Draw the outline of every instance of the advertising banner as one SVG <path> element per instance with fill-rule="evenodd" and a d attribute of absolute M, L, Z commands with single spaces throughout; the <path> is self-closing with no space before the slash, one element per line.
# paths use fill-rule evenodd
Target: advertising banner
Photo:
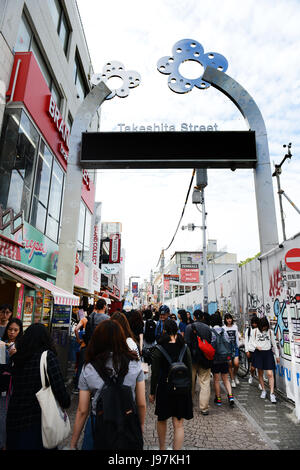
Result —
<path fill-rule="evenodd" d="M 120 263 L 121 249 L 121 238 L 120 234 L 115 233 L 117 234 L 113 234 L 110 236 L 109 253 L 109 263 Z"/>
<path fill-rule="evenodd" d="M 186 283 L 199 283 L 199 269 L 180 269 L 181 278 L 181 282 Z"/>

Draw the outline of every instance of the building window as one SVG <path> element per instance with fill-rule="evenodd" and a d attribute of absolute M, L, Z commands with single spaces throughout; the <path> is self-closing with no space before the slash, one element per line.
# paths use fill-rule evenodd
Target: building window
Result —
<path fill-rule="evenodd" d="M 82 101 L 88 93 L 88 89 L 85 83 L 84 76 L 82 72 L 82 67 L 81 67 L 79 58 L 77 53 L 76 52 L 74 67 L 74 82 L 76 86 L 77 92 L 77 97 Z"/>
<path fill-rule="evenodd" d="M 52 94 L 54 98 L 59 109 L 61 110 L 62 102 L 62 97 L 55 83 L 35 38 L 32 30 L 24 14 L 23 13 L 21 20 L 19 28 L 18 35 L 16 43 L 14 50 L 16 52 L 28 52 L 30 51 L 34 53 L 37 62 L 43 75 L 48 87 Z"/>
<path fill-rule="evenodd" d="M 88 265 L 89 259 L 91 228 L 92 215 L 83 202 L 81 200 L 80 209 L 78 235 L 77 249 L 79 256 L 80 260 Z"/>
<path fill-rule="evenodd" d="M 65 13 L 58 0 L 48 0 L 48 4 L 54 24 L 58 34 L 61 41 L 64 52 L 67 54 L 68 44 L 69 42 L 70 30 Z"/>
<path fill-rule="evenodd" d="M 25 113 L 20 110 L 11 110 L 6 113 L 3 128 L 0 150 L 0 203 L 6 208 L 11 208 L 17 213 L 24 210 L 24 218 L 27 222 L 29 217 L 34 170 L 34 166 L 38 148 L 39 138 L 38 133 Z"/>
<path fill-rule="evenodd" d="M 0 145 L 0 203 L 5 208 L 11 208 L 17 213 L 24 210 L 24 220 L 28 222 L 57 243 L 59 234 L 62 209 L 62 200 L 64 188 L 64 173 L 24 111 L 20 109 L 12 109 L 6 111 Z"/>

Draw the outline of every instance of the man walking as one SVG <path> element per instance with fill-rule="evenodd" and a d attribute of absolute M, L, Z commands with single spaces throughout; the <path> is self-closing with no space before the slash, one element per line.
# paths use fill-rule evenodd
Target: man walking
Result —
<path fill-rule="evenodd" d="M 170 310 L 168 306 L 166 305 L 161 305 L 159 308 L 159 320 L 157 323 L 155 333 L 155 338 L 157 342 L 162 335 L 163 335 L 164 331 L 164 323 L 167 319 L 170 313 Z"/>
<path fill-rule="evenodd" d="M 202 338 L 200 339 L 207 341 L 210 345 L 212 336 L 210 327 L 205 322 L 205 314 L 200 310 L 195 310 L 194 315 L 195 322 L 187 325 L 185 332 L 185 340 L 190 349 L 192 357 L 192 395 L 194 398 L 197 376 L 198 374 L 200 387 L 199 402 L 199 406 L 201 414 L 208 415 L 209 402 L 210 398 L 210 385 L 211 365 L 211 361 L 207 360 L 201 350 L 199 350 L 197 340 L 197 334 Z"/>
<path fill-rule="evenodd" d="M 95 310 L 90 314 L 85 330 L 85 334 L 84 339 L 86 346 L 88 343 L 93 333 L 93 332 L 100 322 L 106 320 L 110 319 L 109 315 L 106 314 L 106 304 L 107 306 L 105 299 L 102 298 L 97 301 Z"/>

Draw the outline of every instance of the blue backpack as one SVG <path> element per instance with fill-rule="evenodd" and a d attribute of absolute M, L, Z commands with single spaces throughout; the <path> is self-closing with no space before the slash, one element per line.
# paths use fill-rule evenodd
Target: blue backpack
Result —
<path fill-rule="evenodd" d="M 224 334 L 224 330 L 222 330 L 219 334 L 214 328 L 213 330 L 213 334 L 214 333 L 216 338 L 214 346 L 215 350 L 215 354 L 213 362 L 216 363 L 223 363 L 228 361 L 231 360 L 231 347 L 230 343 L 226 340 Z"/>

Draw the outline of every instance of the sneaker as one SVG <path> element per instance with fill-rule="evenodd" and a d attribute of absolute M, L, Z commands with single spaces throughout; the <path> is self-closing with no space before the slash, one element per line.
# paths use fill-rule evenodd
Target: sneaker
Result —
<path fill-rule="evenodd" d="M 205 416 L 209 414 L 209 411 L 207 410 L 200 410 L 201 414 Z"/>
<path fill-rule="evenodd" d="M 260 398 L 265 399 L 267 394 L 268 393 L 264 390 L 262 390 L 260 397 Z"/>
<path fill-rule="evenodd" d="M 221 398 L 222 397 L 215 397 L 214 402 L 216 404 L 219 406 L 222 405 Z"/>
<path fill-rule="evenodd" d="M 240 382 L 237 376 L 236 375 L 235 380 L 236 385 L 239 385 L 240 383 Z"/>
<path fill-rule="evenodd" d="M 229 404 L 232 408 L 234 405 L 234 397 L 232 395 L 228 395 Z"/>
<path fill-rule="evenodd" d="M 270 394 L 270 400 L 272 403 L 276 403 L 277 402 L 276 397 L 274 394 Z"/>
<path fill-rule="evenodd" d="M 233 380 L 231 381 L 231 385 L 234 389 L 236 387 L 236 383 L 235 380 Z"/>
<path fill-rule="evenodd" d="M 253 383 L 253 378 L 251 375 L 248 380 L 248 383 L 251 384 Z"/>

